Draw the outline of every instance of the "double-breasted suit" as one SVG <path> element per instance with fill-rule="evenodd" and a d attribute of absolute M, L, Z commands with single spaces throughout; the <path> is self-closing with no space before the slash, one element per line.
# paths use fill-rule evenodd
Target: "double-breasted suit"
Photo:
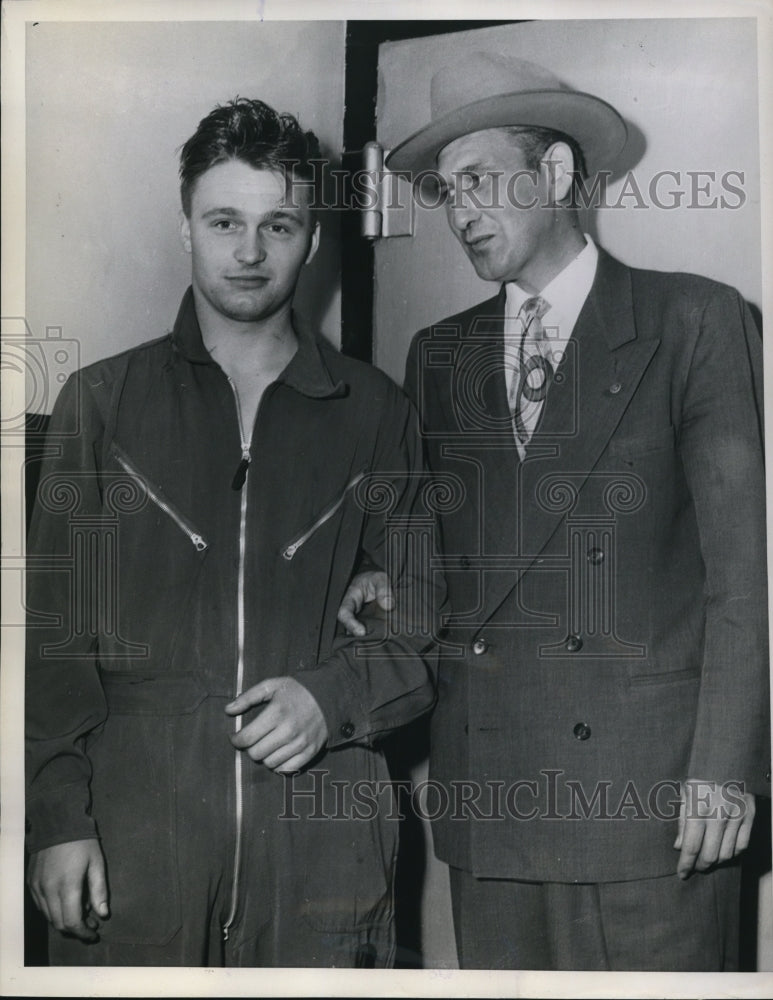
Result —
<path fill-rule="evenodd" d="M 761 341 L 748 309 L 736 290 L 701 277 L 630 269 L 601 250 L 595 279 L 547 395 L 540 425 L 520 460 L 506 395 L 503 355 L 504 293 L 422 331 L 414 338 L 407 362 L 406 389 L 420 412 L 431 469 L 443 485 L 440 544 L 452 611 L 443 645 L 438 706 L 432 719 L 431 778 L 447 790 L 434 812 L 434 848 L 441 859 L 476 875 L 559 882 L 625 881 L 675 872 L 679 783 L 688 778 L 727 783 L 728 809 L 745 792 L 770 791 Z"/>

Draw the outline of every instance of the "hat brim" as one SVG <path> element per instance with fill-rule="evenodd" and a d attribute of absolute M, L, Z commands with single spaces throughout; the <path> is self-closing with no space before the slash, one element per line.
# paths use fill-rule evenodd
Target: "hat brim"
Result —
<path fill-rule="evenodd" d="M 579 143 L 585 157 L 589 174 L 594 174 L 611 163 L 624 147 L 627 137 L 627 128 L 623 119 L 613 107 L 601 99 L 589 94 L 554 90 L 506 93 L 480 100 L 455 109 L 416 132 L 391 150 L 385 164 L 391 171 L 416 173 L 436 169 L 437 156 L 444 147 L 461 136 L 486 129 L 511 126 L 529 126 L 549 128 L 569 135 Z"/>

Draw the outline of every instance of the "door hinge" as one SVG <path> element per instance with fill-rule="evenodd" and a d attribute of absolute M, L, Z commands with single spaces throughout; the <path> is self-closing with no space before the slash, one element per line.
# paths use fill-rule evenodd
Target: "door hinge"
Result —
<path fill-rule="evenodd" d="M 414 231 L 414 206 L 411 181 L 404 176 L 393 172 L 383 165 L 389 152 L 374 141 L 366 144 L 362 152 L 361 178 L 355 189 L 356 202 L 361 208 L 361 235 L 370 240 L 400 236 L 412 236 Z"/>

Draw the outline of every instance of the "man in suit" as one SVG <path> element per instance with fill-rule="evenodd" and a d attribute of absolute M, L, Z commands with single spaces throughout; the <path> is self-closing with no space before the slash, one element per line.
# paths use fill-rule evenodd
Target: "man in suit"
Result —
<path fill-rule="evenodd" d="M 456 490 L 440 519 L 451 607 L 431 732 L 430 775 L 440 798 L 433 825 L 435 851 L 450 867 L 455 935 L 462 968 L 728 970 L 738 967 L 739 856 L 749 841 L 756 793 L 769 794 L 766 582 L 760 337 L 737 291 L 698 276 L 629 269 L 581 232 L 576 205 L 579 175 L 609 167 L 627 139 L 620 114 L 599 98 L 570 90 L 548 71 L 522 60 L 480 54 L 437 73 L 431 84 L 432 121 L 393 150 L 387 166 L 405 172 L 435 171 L 445 187 L 448 222 L 479 276 L 500 286 L 493 298 L 417 333 L 409 351 L 405 384 L 421 415 L 430 466 Z M 385 578 L 372 573 L 354 580 L 340 613 L 351 628 L 358 607 L 384 588 Z"/>

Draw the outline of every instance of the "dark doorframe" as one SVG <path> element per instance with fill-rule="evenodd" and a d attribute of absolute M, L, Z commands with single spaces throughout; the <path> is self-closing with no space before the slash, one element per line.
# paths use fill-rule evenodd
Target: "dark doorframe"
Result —
<path fill-rule="evenodd" d="M 345 49 L 345 100 L 342 167 L 351 173 L 361 167 L 361 152 L 366 143 L 376 139 L 376 107 L 378 72 L 378 48 L 380 43 L 517 23 L 513 21 L 472 21 L 420 20 L 366 21 L 355 20 L 347 22 Z M 346 209 L 341 218 L 341 348 L 343 353 L 370 362 L 373 354 L 373 332 L 372 328 L 374 264 L 372 244 L 359 235 L 360 217 L 356 209 Z"/>

